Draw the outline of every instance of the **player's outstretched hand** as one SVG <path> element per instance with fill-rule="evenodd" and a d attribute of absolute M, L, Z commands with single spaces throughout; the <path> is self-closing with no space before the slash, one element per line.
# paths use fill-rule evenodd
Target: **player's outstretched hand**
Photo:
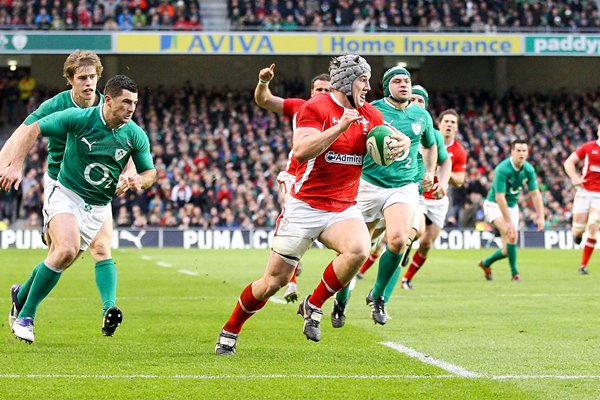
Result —
<path fill-rule="evenodd" d="M 14 185 L 15 190 L 18 190 L 20 183 L 22 179 L 22 169 L 11 164 L 0 169 L 0 188 L 5 191 L 9 192 Z"/>
<path fill-rule="evenodd" d="M 259 71 L 259 79 L 265 81 L 271 81 L 274 77 L 274 72 L 275 64 L 273 63 L 268 68 L 264 68 Z"/>

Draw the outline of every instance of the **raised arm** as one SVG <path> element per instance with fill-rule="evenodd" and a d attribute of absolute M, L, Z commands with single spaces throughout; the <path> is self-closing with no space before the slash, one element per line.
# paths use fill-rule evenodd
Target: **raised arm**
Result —
<path fill-rule="evenodd" d="M 274 78 L 274 72 L 275 64 L 271 64 L 270 68 L 264 68 L 259 71 L 259 81 L 255 89 L 254 96 L 256 102 L 259 107 L 281 114 L 284 112 L 284 99 L 280 97 L 273 95 L 268 86 L 270 81 Z"/>

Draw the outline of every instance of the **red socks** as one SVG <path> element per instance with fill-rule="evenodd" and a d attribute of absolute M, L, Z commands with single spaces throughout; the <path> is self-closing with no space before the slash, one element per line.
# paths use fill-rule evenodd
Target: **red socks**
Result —
<path fill-rule="evenodd" d="M 255 298 L 252 293 L 252 284 L 249 284 L 242 292 L 230 317 L 223 327 L 224 330 L 231 333 L 238 334 L 241 330 L 244 323 L 265 305 L 267 301 L 261 301 Z"/>
<path fill-rule="evenodd" d="M 359 272 L 363 274 L 373 265 L 378 258 L 379 256 L 379 254 L 373 253 L 371 253 L 361 268 Z"/>
<path fill-rule="evenodd" d="M 344 287 L 339 281 L 334 271 L 332 263 L 329 263 L 323 274 L 322 280 L 312 294 L 309 300 L 310 304 L 318 308 L 322 308 L 323 303 L 332 296 Z"/>
<path fill-rule="evenodd" d="M 408 280 L 412 280 L 413 276 L 417 273 L 426 260 L 426 258 L 423 258 L 419 252 L 415 252 L 415 253 L 408 269 L 404 275 L 403 278 Z"/>
<path fill-rule="evenodd" d="M 586 267 L 588 263 L 594 250 L 597 240 L 598 239 L 592 238 L 588 238 L 584 246 L 581 261 L 581 265 Z"/>

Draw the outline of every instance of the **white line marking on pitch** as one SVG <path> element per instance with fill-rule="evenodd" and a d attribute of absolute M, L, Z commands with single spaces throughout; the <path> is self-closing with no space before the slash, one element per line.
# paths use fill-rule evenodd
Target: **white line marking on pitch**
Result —
<path fill-rule="evenodd" d="M 161 267 L 168 268 L 174 267 L 173 266 L 172 264 L 160 261 L 159 260 L 156 264 Z"/>
<path fill-rule="evenodd" d="M 149 256 L 143 255 L 140 257 L 144 260 L 152 260 L 153 258 Z"/>
<path fill-rule="evenodd" d="M 287 301 L 278 297 L 272 296 L 274 297 L 270 297 L 269 301 L 270 301 L 277 304 L 287 304 Z"/>
<path fill-rule="evenodd" d="M 461 367 L 449 363 L 442 360 L 439 360 L 398 343 L 390 342 L 381 342 L 382 345 L 389 347 L 410 357 L 420 360 L 421 362 L 435 366 L 458 376 L 468 378 L 479 378 L 484 376 L 481 374 L 467 370 Z"/>
<path fill-rule="evenodd" d="M 185 269 L 179 269 L 178 272 L 187 275 L 194 276 L 198 276 L 199 274 L 197 272 Z"/>
<path fill-rule="evenodd" d="M 391 379 L 422 379 L 426 380 L 431 379 L 475 379 L 512 380 L 535 379 L 585 380 L 594 379 L 600 379 L 600 375 L 575 375 L 571 376 L 553 375 L 505 375 L 491 376 L 479 375 L 474 377 L 468 376 L 459 376 L 455 374 L 449 375 L 413 375 L 409 374 L 403 375 L 323 375 L 281 374 L 249 375 L 157 375 L 143 374 L 121 375 L 90 375 L 84 374 L 80 375 L 58 374 L 0 374 L 0 379 L 160 379 L 183 380 L 242 379 L 287 379 L 291 378 L 326 379 L 361 379 L 365 380 L 370 379 L 374 380 Z"/>

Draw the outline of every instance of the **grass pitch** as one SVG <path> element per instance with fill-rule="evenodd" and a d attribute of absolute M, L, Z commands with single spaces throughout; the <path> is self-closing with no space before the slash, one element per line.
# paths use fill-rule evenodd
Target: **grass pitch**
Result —
<path fill-rule="evenodd" d="M 237 355 L 223 358 L 213 354 L 217 333 L 229 315 L 243 287 L 261 275 L 269 252 L 262 250 L 216 251 L 200 250 L 115 250 L 119 273 L 119 306 L 124 310 L 124 322 L 112 338 L 102 337 L 100 304 L 94 281 L 93 263 L 87 254 L 67 271 L 51 295 L 42 303 L 36 318 L 36 342 L 30 346 L 15 339 L 2 316 L 0 342 L 0 399 L 367 399 L 593 399 L 600 398 L 600 323 L 600 269 L 592 258 L 589 277 L 577 275 L 580 251 L 519 250 L 519 267 L 525 282 L 511 283 L 507 261 L 499 261 L 494 268 L 495 281 L 486 282 L 476 262 L 492 251 L 433 251 L 425 267 L 414 278 L 415 291 L 397 290 L 387 309 L 393 319 L 384 326 L 374 325 L 363 300 L 375 277 L 376 266 L 355 287 L 347 313 L 347 323 L 343 329 L 332 329 L 329 318 L 331 301 L 325 303 L 321 343 L 307 342 L 302 333 L 302 319 L 296 314 L 297 306 L 273 301 L 247 322 L 240 336 Z M 1 250 L 0 255 L 0 309 L 7 314 L 11 305 L 8 290 L 13 282 L 24 282 L 34 265 L 46 255 L 43 251 Z M 298 279 L 302 298 L 313 290 L 334 253 L 324 250 L 310 250 L 304 260 L 304 274 Z"/>

